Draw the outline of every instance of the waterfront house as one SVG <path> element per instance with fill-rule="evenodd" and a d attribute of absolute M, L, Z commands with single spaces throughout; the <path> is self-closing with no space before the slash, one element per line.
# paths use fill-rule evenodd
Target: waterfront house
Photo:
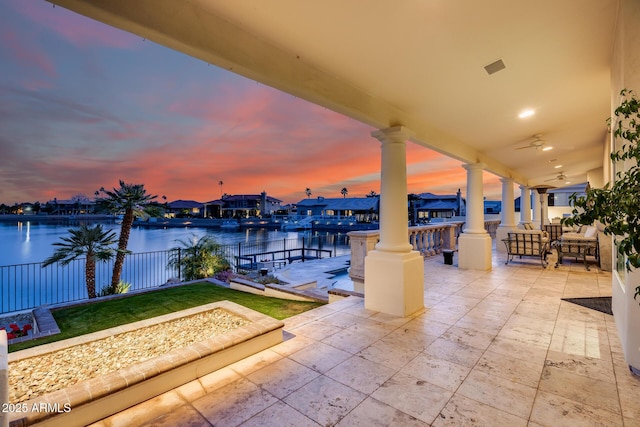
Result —
<path fill-rule="evenodd" d="M 177 200 L 168 203 L 165 215 L 170 218 L 195 217 L 199 217 L 204 207 L 202 203 L 192 200 Z"/>
<path fill-rule="evenodd" d="M 502 201 L 490 200 L 485 200 L 484 203 L 484 211 L 485 215 L 492 215 L 499 214 L 501 210 Z"/>
<path fill-rule="evenodd" d="M 243 423 L 303 416 L 300 423 L 384 425 L 437 425 L 475 423 L 487 425 L 632 425 L 640 423 L 638 379 L 630 377 L 627 366 L 640 367 L 640 309 L 633 296 L 640 272 L 624 272 L 624 259 L 612 263 L 623 267 L 615 274 L 586 279 L 583 272 L 510 269 L 494 261 L 493 242 L 484 225 L 485 180 L 500 181 L 501 202 L 500 236 L 516 228 L 514 192 L 522 194 L 521 221 L 542 225 L 547 199 L 529 195 L 545 193 L 554 174 L 553 160 L 564 163 L 566 173 L 599 189 L 614 178 L 608 155 L 615 146 L 605 120 L 619 103 L 623 87 L 640 92 L 640 1 L 636 0 L 567 0 L 462 2 L 307 2 L 251 2 L 142 0 L 135 3 L 97 0 L 49 0 L 54 3 L 340 113 L 373 127 L 371 150 L 380 150 L 380 241 L 366 254 L 363 304 L 334 315 L 330 306 L 318 312 L 317 328 L 289 325 L 295 332 L 283 348 L 262 354 L 234 372 L 233 390 L 245 390 L 244 399 L 226 400 L 229 388 L 199 388 L 206 397 L 178 414 L 212 418 L 218 407 L 238 425 Z M 410 142 L 461 161 L 467 180 L 465 225 L 458 239 L 455 267 L 440 268 L 426 261 L 408 242 L 406 144 Z M 615 326 L 602 317 L 590 317 L 560 301 L 566 290 L 585 293 L 587 289 L 612 291 Z M 263 405 L 245 417 L 249 401 Z M 520 375 L 535 372 L 529 386 Z M 334 396 L 348 396 L 348 402 L 335 403 Z M 378 340 L 392 330 L 391 343 Z M 345 365 L 324 364 L 342 357 Z M 497 317 L 506 320 L 498 326 L 490 322 Z M 392 329 L 412 321 L 412 327 Z M 394 375 L 402 362 L 402 374 Z M 480 364 L 489 371 L 474 370 Z"/>
<path fill-rule="evenodd" d="M 203 217 L 208 218 L 222 218 L 222 207 L 224 206 L 224 202 L 218 199 L 210 201 L 203 203 Z"/>
<path fill-rule="evenodd" d="M 466 213 L 466 203 L 459 189 L 455 195 L 438 195 L 428 192 L 419 194 L 418 199 L 415 204 L 415 208 L 417 212 L 417 217 L 419 221 L 423 219 L 432 220 L 436 218 L 441 219 L 450 219 L 456 216 L 464 216 Z"/>
<path fill-rule="evenodd" d="M 221 215 L 225 218 L 243 218 L 270 215 L 274 214 L 282 209 L 281 205 L 282 200 L 269 196 L 264 192 L 258 194 L 250 194 L 226 195 L 222 197 Z"/>
<path fill-rule="evenodd" d="M 95 201 L 84 198 L 62 199 L 55 198 L 45 203 L 51 215 L 81 215 L 94 213 L 95 207 Z"/>
<path fill-rule="evenodd" d="M 320 196 L 316 198 L 309 198 L 300 200 L 296 205 L 298 216 L 334 217 L 339 218 L 351 217 L 360 222 L 370 222 L 378 220 L 379 208 L 379 196 L 367 197 L 359 197 L 327 198 Z"/>

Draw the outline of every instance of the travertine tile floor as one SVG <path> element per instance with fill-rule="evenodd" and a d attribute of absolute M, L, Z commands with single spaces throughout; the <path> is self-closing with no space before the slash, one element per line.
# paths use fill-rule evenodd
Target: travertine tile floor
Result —
<path fill-rule="evenodd" d="M 425 311 L 408 318 L 399 318 L 365 310 L 362 299 L 351 297 L 286 320 L 285 342 L 95 424 L 99 426 L 372 426 L 640 426 L 640 379 L 631 375 L 624 360 L 613 317 L 560 300 L 565 297 L 611 296 L 611 275 L 594 268 L 588 273 L 579 262 L 545 269 L 531 259 L 504 266 L 504 256 L 495 253 L 492 272 L 463 271 L 443 264 L 441 256 L 425 260 Z"/>

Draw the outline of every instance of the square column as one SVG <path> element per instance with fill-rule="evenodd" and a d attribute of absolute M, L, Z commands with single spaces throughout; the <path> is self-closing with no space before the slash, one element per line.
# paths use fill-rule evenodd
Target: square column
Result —
<path fill-rule="evenodd" d="M 515 220 L 514 184 L 514 180 L 511 178 L 501 178 L 502 186 L 502 197 L 501 218 L 501 222 L 496 231 L 496 251 L 500 253 L 506 253 L 506 248 L 502 243 L 502 239 L 508 238 L 508 232 L 514 231 L 517 227 Z"/>
<path fill-rule="evenodd" d="M 365 259 L 365 275 L 364 282 L 365 308 L 372 310 L 402 317 L 408 316 L 424 308 L 424 259 L 418 252 L 413 251 L 408 239 L 406 160 L 406 140 L 414 136 L 411 131 L 401 126 L 374 131 L 371 135 L 381 142 L 381 181 L 380 204 L 380 240 L 373 251 L 369 251 Z"/>
<path fill-rule="evenodd" d="M 467 171 L 467 206 L 465 227 L 462 234 L 458 237 L 458 248 L 459 252 L 458 265 L 460 269 L 482 270 L 485 271 L 491 270 L 492 258 L 491 250 L 492 246 L 492 239 L 485 229 L 484 224 L 483 182 L 482 173 L 485 165 L 480 163 L 462 165 Z"/>

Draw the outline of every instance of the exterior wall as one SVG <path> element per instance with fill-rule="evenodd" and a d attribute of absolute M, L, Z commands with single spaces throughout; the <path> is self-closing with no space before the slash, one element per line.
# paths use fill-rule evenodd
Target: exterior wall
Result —
<path fill-rule="evenodd" d="M 620 100 L 619 93 L 624 88 L 633 90 L 640 95 L 640 25 L 640 0 L 620 0 L 611 68 L 611 96 L 612 114 Z M 640 270 L 635 270 L 630 273 L 625 272 L 624 263 L 618 263 L 614 258 L 613 265 L 618 265 L 612 276 L 612 307 L 626 362 L 638 375 L 640 367 L 640 331 L 637 327 L 640 323 L 640 308 L 637 301 L 633 299 L 635 288 L 640 282 Z M 615 168 L 624 169 L 625 165 L 614 165 L 609 177 L 615 173 Z M 614 142 L 610 140 L 609 146 L 613 146 Z M 617 251 L 612 250 L 613 257 Z M 607 164 L 611 166 L 608 160 Z"/>
<path fill-rule="evenodd" d="M 3 409 L 5 404 L 9 403 L 8 378 L 8 358 L 7 354 L 8 350 L 6 331 L 0 329 L 0 406 L 1 404 Z M 9 415 L 8 411 L 1 410 L 0 413 L 0 427 L 7 427 L 9 424 Z"/>

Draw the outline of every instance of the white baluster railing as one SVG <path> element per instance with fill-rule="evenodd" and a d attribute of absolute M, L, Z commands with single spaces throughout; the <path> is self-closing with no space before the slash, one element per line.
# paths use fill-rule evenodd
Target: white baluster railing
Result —
<path fill-rule="evenodd" d="M 408 240 L 414 250 L 419 252 L 425 257 L 432 257 L 440 253 L 444 250 L 455 250 L 457 246 L 457 240 L 462 231 L 464 225 L 464 221 L 454 221 L 413 227 L 409 227 L 408 232 Z M 351 248 L 351 265 L 349 274 L 352 279 L 364 281 L 364 260 L 368 252 L 374 249 L 376 244 L 379 240 L 379 230 L 370 230 L 368 231 L 354 231 L 349 233 Z M 492 238 L 495 239 L 496 230 L 501 220 L 485 221 L 485 228 Z"/>

